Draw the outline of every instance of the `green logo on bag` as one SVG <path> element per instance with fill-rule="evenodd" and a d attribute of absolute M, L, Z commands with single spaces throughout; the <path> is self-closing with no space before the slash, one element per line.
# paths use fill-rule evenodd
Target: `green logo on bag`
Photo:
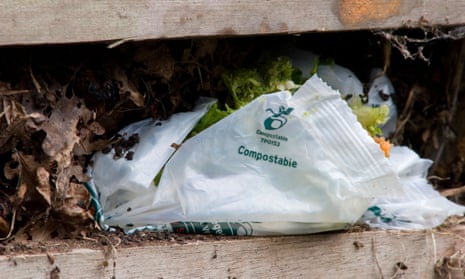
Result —
<path fill-rule="evenodd" d="M 287 122 L 287 118 L 286 116 L 290 114 L 294 109 L 295 108 L 290 107 L 286 109 L 284 106 L 279 106 L 279 111 L 275 113 L 271 108 L 266 109 L 266 112 L 271 112 L 272 115 L 270 117 L 266 118 L 264 122 L 264 126 L 266 130 L 275 130 L 280 128 L 284 126 Z"/>

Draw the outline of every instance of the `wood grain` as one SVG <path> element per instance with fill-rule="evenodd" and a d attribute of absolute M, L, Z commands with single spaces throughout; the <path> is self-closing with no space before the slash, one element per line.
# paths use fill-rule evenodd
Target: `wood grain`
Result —
<path fill-rule="evenodd" d="M 320 1 L 314 0 L 290 0 L 286 1 L 274 0 L 249 1 L 229 0 L 218 1 L 208 0 L 146 0 L 136 1 L 114 0 L 75 0 L 67 1 L 45 0 L 38 1 L 24 0 L 2 0 L 0 4 L 0 45 L 65 43 L 78 42 L 155 39 L 208 36 L 255 35 L 260 34 L 299 33 L 317 31 L 325 31 L 382 28 L 398 28 L 404 26 L 416 26 L 420 24 L 437 25 L 465 24 L 465 1 L 457 0 L 442 1 L 438 0 L 398 0 L 394 1 L 374 0 L 359 0 L 355 1 L 339 0 Z"/>
<path fill-rule="evenodd" d="M 458 259 L 464 255 L 458 254 L 465 246 L 464 238 L 455 233 L 433 232 L 412 232 L 406 233 L 377 231 L 357 233 L 334 233 L 300 236 L 266 237 L 253 237 L 242 239 L 225 239 L 214 241 L 191 241 L 186 244 L 149 244 L 138 247 L 120 248 L 112 255 L 101 250 L 81 249 L 58 253 L 12 256 L 0 256 L 0 273 L 3 278 L 49 278 L 51 272 L 58 272 L 60 278 L 141 278 L 363 278 L 435 278 L 434 265 L 446 257 Z"/>

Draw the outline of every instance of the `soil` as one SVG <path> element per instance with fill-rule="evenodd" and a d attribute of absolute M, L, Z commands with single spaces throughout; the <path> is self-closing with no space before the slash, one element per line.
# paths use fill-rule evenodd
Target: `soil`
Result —
<path fill-rule="evenodd" d="M 159 232 L 139 232 L 132 234 L 116 233 L 100 232 L 102 233 L 92 232 L 89 236 L 66 239 L 59 238 L 55 239 L 50 239 L 42 241 L 18 241 L 14 240 L 0 243 L 0 256 L 29 255 L 56 253 L 65 253 L 77 249 L 88 249 L 101 250 L 107 247 L 113 247 L 117 249 L 133 247 L 177 244 L 181 245 L 191 243 L 216 241 L 225 239 L 232 240 L 243 239 L 247 237 L 235 236 L 227 236 L 204 234 L 183 234 Z"/>

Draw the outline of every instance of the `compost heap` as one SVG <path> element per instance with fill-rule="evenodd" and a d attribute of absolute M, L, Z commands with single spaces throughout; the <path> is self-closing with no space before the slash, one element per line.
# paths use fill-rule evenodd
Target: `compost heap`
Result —
<path fill-rule="evenodd" d="M 138 143 L 137 135 L 126 140 L 116 133 L 127 124 L 147 117 L 166 118 L 177 112 L 190 110 L 199 96 L 212 96 L 219 100 L 218 105 L 227 111 L 228 91 L 222 78 L 225 72 L 239 67 L 251 67 L 269 45 L 296 38 L 278 38 L 208 39 L 157 42 L 129 43 L 110 50 L 104 45 L 50 46 L 27 48 L 5 48 L 0 50 L 0 91 L 2 111 L 0 122 L 0 151 L 2 175 L 0 181 L 0 237 L 32 240 L 84 236 L 98 228 L 94 218 L 94 209 L 83 183 L 89 180 L 85 173 L 93 153 L 114 148 L 130 160 L 130 154 L 123 151 Z M 455 78 L 461 41 L 436 41 L 421 46 L 422 59 L 405 58 L 405 51 L 386 51 L 383 37 L 364 32 L 349 37 L 342 35 L 310 35 L 299 38 L 298 43 L 319 52 L 323 52 L 354 71 L 364 80 L 373 66 L 385 66 L 390 69 L 389 75 L 395 86 L 399 116 L 398 128 L 390 141 L 412 147 L 422 156 L 434 159 L 432 182 L 441 190 L 445 190 L 460 203 L 460 187 L 464 181 L 463 166 L 465 159 L 465 131 L 455 122 L 461 113 L 460 107 L 463 103 L 458 96 L 461 80 Z M 350 38 L 353 48 L 339 42 Z M 421 51 L 417 45 L 413 45 L 414 50 Z"/>

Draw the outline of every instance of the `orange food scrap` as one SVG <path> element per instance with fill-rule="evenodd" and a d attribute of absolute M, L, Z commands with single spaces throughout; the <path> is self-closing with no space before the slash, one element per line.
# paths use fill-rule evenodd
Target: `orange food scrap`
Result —
<path fill-rule="evenodd" d="M 384 153 L 385 157 L 389 157 L 390 155 L 390 150 L 392 147 L 394 145 L 389 142 L 391 141 L 384 139 L 386 138 L 380 137 L 373 137 L 373 138 L 377 144 L 378 143 L 381 149 Z"/>
<path fill-rule="evenodd" d="M 356 25 L 367 22 L 375 20 L 384 20 L 390 17 L 399 13 L 401 8 L 402 0 L 340 0 L 338 9 L 339 13 L 339 17 L 342 23 L 349 25 Z"/>

